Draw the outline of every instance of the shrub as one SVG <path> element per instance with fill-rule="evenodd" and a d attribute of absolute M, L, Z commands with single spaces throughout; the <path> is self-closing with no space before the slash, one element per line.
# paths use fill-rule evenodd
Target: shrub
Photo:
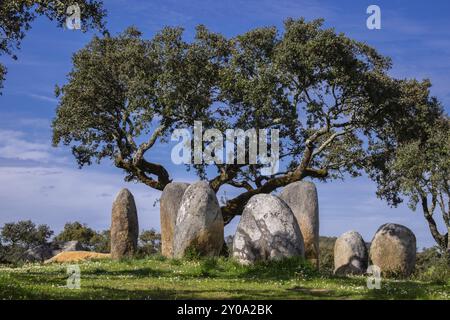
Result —
<path fill-rule="evenodd" d="M 435 283 L 440 284 L 444 284 L 450 282 L 450 256 L 444 253 L 438 246 L 426 249 L 421 252 L 417 254 L 416 265 L 416 269 L 414 274 L 414 278 L 423 281 Z"/>
<path fill-rule="evenodd" d="M 90 246 L 91 250 L 96 252 L 103 253 L 108 253 L 112 250 L 111 249 L 110 229 L 99 232 L 96 232 L 90 240 Z"/>
<path fill-rule="evenodd" d="M 157 230 L 152 229 L 148 230 L 142 231 L 139 237 L 138 244 L 138 256 L 143 257 L 157 254 L 161 252 L 161 234 L 156 231 Z"/>
<path fill-rule="evenodd" d="M 95 236 L 96 232 L 85 224 L 78 222 L 70 222 L 65 224 L 64 229 L 56 236 L 54 240 L 58 242 L 77 241 L 83 246 L 90 249 L 91 243 L 91 239 Z"/>
<path fill-rule="evenodd" d="M 41 245 L 48 245 L 48 239 L 52 236 L 53 232 L 48 225 L 40 225 L 36 226 L 33 222 L 27 220 L 25 221 L 19 221 L 15 223 L 7 223 L 1 228 L 0 239 L 0 262 L 6 263 L 17 264 L 23 262 L 23 256 L 28 249 Z"/>
<path fill-rule="evenodd" d="M 337 238 L 335 237 L 329 237 L 321 236 L 319 240 L 319 268 L 320 272 L 326 275 L 330 275 L 333 274 L 334 268 L 334 245 Z"/>
<path fill-rule="evenodd" d="M 65 224 L 64 229 L 55 237 L 54 241 L 58 242 L 77 241 L 85 248 L 89 250 L 101 253 L 106 253 L 110 252 L 110 231 L 106 230 L 99 232 L 96 231 L 86 225 L 79 222 L 70 222 Z"/>

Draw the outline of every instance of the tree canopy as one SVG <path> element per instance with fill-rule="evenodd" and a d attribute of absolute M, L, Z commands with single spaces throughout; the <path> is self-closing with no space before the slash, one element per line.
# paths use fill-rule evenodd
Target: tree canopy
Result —
<path fill-rule="evenodd" d="M 404 197 L 408 198 L 408 203 L 411 209 L 415 210 L 419 205 L 428 224 L 431 233 L 438 246 L 445 252 L 450 249 L 449 243 L 450 225 L 450 120 L 447 115 L 443 115 L 434 122 L 429 123 L 422 132 L 417 132 L 415 138 L 398 143 L 397 147 L 385 163 L 391 168 L 383 172 L 378 180 L 378 195 L 388 200 L 392 205 L 396 205 L 402 201 Z M 436 213 L 441 215 L 443 224 L 446 228 L 444 232 L 440 232 Z"/>
<path fill-rule="evenodd" d="M 81 28 L 84 32 L 91 28 L 96 28 L 103 31 L 105 26 L 103 20 L 106 14 L 104 10 L 102 1 L 96 0 L 8 0 L 0 2 L 0 55 L 10 55 L 13 59 L 17 59 L 15 51 L 19 49 L 21 42 L 24 38 L 26 33 L 31 27 L 32 22 L 39 16 L 44 16 L 53 21 L 54 19 L 59 27 L 63 27 L 67 17 L 67 8 L 71 5 L 77 4 L 80 8 L 81 14 Z M 1 90 L 6 73 L 6 68 L 0 63 L 0 88 Z"/>
<path fill-rule="evenodd" d="M 192 128 L 194 121 L 202 121 L 204 128 L 216 128 L 223 131 L 228 128 L 253 129 L 279 129 L 281 170 L 273 175 L 261 175 L 261 164 L 196 164 L 190 165 L 202 179 L 207 179 L 216 192 L 226 185 L 238 188 L 242 192 L 236 197 L 228 200 L 221 210 L 226 222 L 239 215 L 248 199 L 257 193 L 269 193 L 290 183 L 309 177 L 327 180 L 359 175 L 365 169 L 375 180 L 382 179 L 386 161 L 391 154 L 396 140 L 409 140 L 422 123 L 417 118 L 432 119 L 442 113 L 439 103 L 429 95 L 430 82 L 392 78 L 388 73 L 392 62 L 369 46 L 322 27 L 322 20 L 311 21 L 287 19 L 281 32 L 273 27 L 258 28 L 229 39 L 200 25 L 192 42 L 184 41 L 182 28 L 165 28 L 151 39 L 144 39 L 138 30 L 130 28 L 116 37 L 95 37 L 88 45 L 73 56 L 73 68 L 68 77 L 68 82 L 56 90 L 60 100 L 53 126 L 53 143 L 71 146 L 80 167 L 107 158 L 126 172 L 126 179 L 138 181 L 161 191 L 172 179 L 163 163 L 158 163 L 151 151 L 157 141 L 165 144 L 175 128 Z M 205 141 L 203 147 L 212 142 Z"/>
<path fill-rule="evenodd" d="M 52 236 L 53 232 L 47 225 L 40 225 L 36 226 L 32 221 L 29 220 L 25 221 L 21 221 L 14 223 L 6 223 L 1 229 L 0 239 L 3 244 L 9 244 L 13 246 L 22 246 L 28 248 L 34 246 L 46 244 L 47 240 Z"/>

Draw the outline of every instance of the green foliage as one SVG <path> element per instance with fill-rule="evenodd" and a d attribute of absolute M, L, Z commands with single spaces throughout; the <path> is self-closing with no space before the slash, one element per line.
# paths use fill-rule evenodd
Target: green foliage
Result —
<path fill-rule="evenodd" d="M 244 267 L 246 275 L 250 276 L 259 277 L 262 279 L 278 278 L 279 279 L 287 279 L 291 278 L 302 279 L 304 280 L 319 276 L 319 274 L 315 267 L 308 262 L 302 258 L 294 257 L 292 258 L 287 258 L 278 260 L 270 261 L 258 262 L 252 265 L 246 266 Z"/>
<path fill-rule="evenodd" d="M 37 16 L 44 16 L 51 20 L 56 20 L 58 26 L 63 28 L 67 16 L 66 11 L 69 6 L 73 4 L 78 4 L 81 11 L 81 26 L 83 31 L 93 28 L 104 30 L 104 24 L 103 20 L 106 14 L 102 7 L 103 5 L 102 1 L 92 0 L 71 0 L 67 1 L 49 0 L 8 0 L 0 2 L 0 56 L 4 54 L 11 55 L 13 59 L 18 59 L 14 51 L 20 49 L 20 43 L 24 38 L 27 31 L 31 29 L 31 25 Z M 0 64 L 0 90 L 6 73 L 6 68 Z"/>
<path fill-rule="evenodd" d="M 78 222 L 70 222 L 65 224 L 64 229 L 53 239 L 57 242 L 78 241 L 85 249 L 97 252 L 106 253 L 110 252 L 110 231 L 106 230 L 98 232 L 90 228 L 85 224 Z"/>
<path fill-rule="evenodd" d="M 94 236 L 97 233 L 85 224 L 81 224 L 80 222 L 72 222 L 74 223 L 69 222 L 64 225 L 64 229 L 55 237 L 55 240 L 61 242 L 73 241 L 77 241 L 83 246 L 88 248 L 91 244 L 91 240 Z"/>
<path fill-rule="evenodd" d="M 198 261 L 203 259 L 203 256 L 194 245 L 192 245 L 185 250 L 184 259 L 186 259 L 188 261 Z"/>
<path fill-rule="evenodd" d="M 220 56 L 219 50 L 211 47 L 211 43 L 221 42 L 221 38 L 207 32 L 199 27 L 194 44 L 188 44 L 181 39 L 182 28 L 165 28 L 150 41 L 143 40 L 139 31 L 134 28 L 129 28 L 117 37 L 94 38 L 86 47 L 73 56 L 74 69 L 69 75 L 69 83 L 56 90 L 61 99 L 53 125 L 53 141 L 55 145 L 62 143 L 73 146 L 73 153 L 80 166 L 91 164 L 93 160 L 100 161 L 105 158 L 113 159 L 116 166 L 126 171 L 128 180 L 139 180 L 154 188 L 161 189 L 169 182 L 169 175 L 161 165 L 149 162 L 144 157 L 144 153 L 150 149 L 158 139 L 166 136 L 173 128 L 186 126 L 196 120 L 208 120 L 209 109 L 211 102 L 210 91 L 217 81 L 218 69 L 213 60 Z M 140 145 L 135 140 L 142 137 L 146 141 Z M 151 124 L 160 119 L 158 126 Z M 156 174 L 158 180 L 153 179 Z"/>
<path fill-rule="evenodd" d="M 1 228 L 0 239 L 0 262 L 9 263 L 13 263 L 13 264 L 21 262 L 23 255 L 29 249 L 41 245 L 46 245 L 49 238 L 52 236 L 53 232 L 48 225 L 39 225 L 37 226 L 32 222 L 28 220 L 26 221 L 21 221 L 14 223 L 7 223 Z"/>
<path fill-rule="evenodd" d="M 424 125 L 422 130 L 408 136 L 403 135 L 396 140 L 396 147 L 386 164 L 391 168 L 382 174 L 382 178 L 378 180 L 378 195 L 386 199 L 392 204 L 397 204 L 406 196 L 409 200 L 409 207 L 415 211 L 419 203 L 431 233 L 436 242 L 444 251 L 448 250 L 450 223 L 450 119 L 445 115 L 441 115 L 432 122 L 420 119 L 426 116 L 422 115 L 416 121 L 428 123 L 428 126 Z M 435 212 L 439 212 L 446 229 L 443 233 L 439 230 Z M 429 102 L 437 105 L 436 101 Z"/>
<path fill-rule="evenodd" d="M 111 250 L 110 229 L 99 232 L 96 232 L 90 240 L 90 247 L 92 251 L 102 253 L 109 253 Z"/>
<path fill-rule="evenodd" d="M 201 260 L 201 267 L 200 272 L 201 276 L 206 277 L 213 277 L 214 275 L 214 271 L 217 269 L 218 265 L 218 259 L 216 258 L 206 258 Z"/>
<path fill-rule="evenodd" d="M 428 248 L 417 254 L 416 265 L 414 277 L 422 281 L 430 282 L 438 284 L 444 284 L 450 282 L 450 256 L 442 252 L 442 250 L 438 247 L 434 247 L 432 248 Z"/>
<path fill-rule="evenodd" d="M 36 226 L 34 223 L 29 220 L 25 221 L 21 221 L 14 223 L 6 223 L 1 230 L 1 240 L 3 244 L 14 246 L 21 246 L 29 248 L 30 247 L 39 245 L 46 244 L 48 239 L 52 236 L 53 232 L 48 225 L 40 225 Z"/>
<path fill-rule="evenodd" d="M 309 176 L 321 179 L 343 178 L 345 173 L 356 176 L 365 168 L 376 182 L 382 180 L 393 147 L 391 142 L 402 135 L 403 142 L 443 112 L 437 100 L 429 96 L 430 82 L 393 79 L 388 73 L 391 66 L 390 59 L 379 54 L 375 49 L 322 26 L 323 20 L 310 21 L 287 19 L 282 30 L 274 28 L 258 28 L 228 39 L 199 25 L 195 37 L 191 42 L 184 41 L 182 28 L 165 28 L 151 39 L 143 39 L 140 32 L 132 27 L 115 37 L 97 37 L 73 56 L 73 68 L 68 77 L 68 82 L 56 90 L 60 100 L 53 126 L 53 143 L 70 145 L 80 166 L 110 158 L 117 167 L 125 171 L 127 180 L 136 180 L 161 191 L 170 180 L 170 173 L 147 153 L 157 142 L 165 143 L 174 128 L 192 128 L 194 120 L 202 121 L 205 128 L 280 129 L 280 172 L 272 176 L 261 176 L 260 164 L 205 164 L 193 166 L 199 176 L 208 180 L 216 192 L 225 184 L 245 189 L 235 199 L 228 199 L 222 211 L 226 222 L 241 212 L 248 199 L 255 194 L 272 192 L 281 187 Z"/>
<path fill-rule="evenodd" d="M 138 243 L 138 256 L 144 257 L 157 254 L 161 252 L 161 234 L 152 228 L 151 230 L 146 230 L 141 232 L 139 236 Z"/>
<path fill-rule="evenodd" d="M 333 274 L 334 268 L 334 248 L 335 242 L 337 238 L 335 237 L 327 237 L 321 236 L 319 239 L 319 255 L 320 253 L 319 260 L 319 269 L 322 274 L 326 274 L 330 275 Z"/>

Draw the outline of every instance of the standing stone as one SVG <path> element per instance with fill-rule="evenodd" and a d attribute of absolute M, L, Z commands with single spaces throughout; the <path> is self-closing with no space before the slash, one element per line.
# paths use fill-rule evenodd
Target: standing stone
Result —
<path fill-rule="evenodd" d="M 281 259 L 286 257 L 299 256 L 304 257 L 304 247 L 302 235 L 299 227 L 292 211 L 284 201 L 274 195 L 266 194 L 259 194 L 252 197 L 248 202 L 243 211 L 233 242 L 233 257 L 239 262 L 243 264 L 250 264 L 259 260 L 266 260 Z"/>
<path fill-rule="evenodd" d="M 132 195 L 128 189 L 122 189 L 117 196 L 113 204 L 112 212 L 111 235 L 111 257 L 114 259 L 120 259 L 126 257 L 131 257 L 135 254 L 137 247 L 137 243 L 139 231 L 137 211 L 133 195 Z"/>
<path fill-rule="evenodd" d="M 216 256 L 220 253 L 224 243 L 224 223 L 219 204 L 216 195 L 209 185 L 206 181 L 200 181 L 189 186 L 184 193 L 178 210 L 173 241 L 173 253 L 174 257 L 179 258 L 184 257 L 186 253 L 190 252 L 204 256 Z"/>
<path fill-rule="evenodd" d="M 162 255 L 166 257 L 173 257 L 173 241 L 178 210 L 180 206 L 183 195 L 185 191 L 189 185 L 188 183 L 179 183 L 174 182 L 167 184 L 162 193 L 160 200 L 160 211 L 161 231 L 161 235 Z"/>
<path fill-rule="evenodd" d="M 293 212 L 299 225 L 303 237 L 305 249 L 305 257 L 317 267 L 319 266 L 319 210 L 317 190 L 313 182 L 306 181 L 300 181 L 289 184 L 285 187 L 280 194 L 280 198 L 286 202 Z"/>
<path fill-rule="evenodd" d="M 412 231 L 406 227 L 398 224 L 389 223 L 381 226 L 376 233 L 371 243 L 370 252 L 370 258 L 373 264 L 379 266 L 383 275 L 394 275 L 409 276 L 413 271 L 415 266 L 416 254 L 416 238 Z"/>
<path fill-rule="evenodd" d="M 360 275 L 365 273 L 367 269 L 368 257 L 367 247 L 361 235 L 358 232 L 350 231 L 343 234 L 336 240 L 334 248 L 334 273 L 338 275 L 344 275 L 353 274 Z"/>

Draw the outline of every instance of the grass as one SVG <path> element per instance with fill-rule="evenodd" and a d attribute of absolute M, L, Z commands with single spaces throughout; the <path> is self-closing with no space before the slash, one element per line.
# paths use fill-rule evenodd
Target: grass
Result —
<path fill-rule="evenodd" d="M 446 299 L 450 299 L 450 281 L 442 284 L 409 280 L 382 280 L 380 291 L 367 289 L 365 277 L 335 277 L 322 275 L 297 259 L 292 259 L 245 267 L 226 259 L 182 260 L 169 260 L 159 257 L 153 257 L 145 259 L 127 260 L 118 262 L 109 260 L 84 262 L 79 264 L 81 271 L 81 290 L 66 288 L 66 265 L 56 264 L 45 265 L 31 264 L 16 268 L 0 267 L 0 299 Z"/>

